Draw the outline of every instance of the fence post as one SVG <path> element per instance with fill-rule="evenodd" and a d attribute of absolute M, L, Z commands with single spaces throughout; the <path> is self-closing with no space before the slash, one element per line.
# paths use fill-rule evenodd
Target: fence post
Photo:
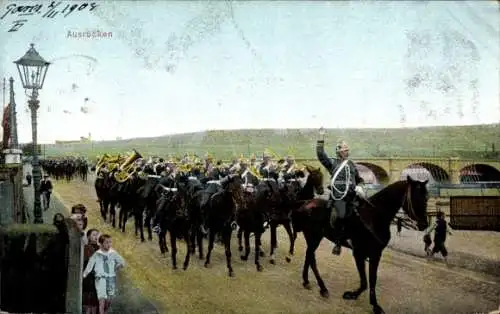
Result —
<path fill-rule="evenodd" d="M 70 218 L 66 218 L 65 220 L 68 230 L 69 239 L 68 254 L 68 270 L 66 296 L 66 313 L 82 314 L 82 284 L 83 280 L 82 276 L 83 268 L 83 250 L 82 235 L 75 221 Z"/>

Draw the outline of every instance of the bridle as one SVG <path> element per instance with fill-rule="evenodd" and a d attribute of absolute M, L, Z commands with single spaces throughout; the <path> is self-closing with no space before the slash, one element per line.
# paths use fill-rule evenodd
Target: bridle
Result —
<path fill-rule="evenodd" d="M 416 222 L 418 222 L 418 218 L 416 214 L 414 209 L 412 200 L 411 195 L 411 184 L 408 184 L 408 187 L 406 192 L 403 197 L 402 203 L 402 207 L 404 208 L 406 203 L 406 210 L 410 218 L 414 220 Z"/>

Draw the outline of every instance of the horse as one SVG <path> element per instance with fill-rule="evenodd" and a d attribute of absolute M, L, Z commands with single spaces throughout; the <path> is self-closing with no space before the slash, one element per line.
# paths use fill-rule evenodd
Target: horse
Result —
<path fill-rule="evenodd" d="M 234 222 L 236 207 L 241 206 L 242 198 L 242 191 L 241 187 L 242 183 L 241 177 L 237 175 L 230 175 L 220 180 L 220 184 L 223 190 L 212 195 L 209 201 L 207 217 L 207 225 L 209 229 L 209 241 L 208 250 L 204 266 L 208 267 L 210 263 L 211 255 L 214 246 L 216 234 L 220 234 L 224 243 L 227 267 L 229 276 L 234 276 L 234 271 L 231 264 L 231 246 L 230 248 L 232 231 L 236 224 Z"/>
<path fill-rule="evenodd" d="M 238 234 L 238 240 L 241 248 L 241 233 L 245 241 L 245 254 L 241 256 L 241 260 L 247 261 L 250 251 L 250 234 L 253 233 L 255 237 L 255 264 L 258 271 L 262 271 L 263 267 L 260 263 L 259 258 L 261 254 L 261 237 L 265 230 L 264 223 L 269 221 L 270 214 L 273 207 L 281 202 L 281 195 L 277 184 L 275 180 L 270 179 L 259 182 L 255 188 L 255 193 L 252 186 L 250 191 L 246 186 L 244 193 L 243 202 L 236 215 L 236 222 L 240 228 Z"/>
<path fill-rule="evenodd" d="M 190 239 L 189 235 L 190 229 L 190 217 L 186 203 L 187 198 L 187 191 L 186 178 L 179 178 L 176 183 L 174 188 L 166 187 L 162 185 L 160 187 L 164 190 L 162 196 L 163 200 L 159 202 L 158 215 L 158 220 L 161 231 L 159 237 L 160 249 L 163 254 L 167 251 L 165 237 L 167 230 L 170 234 L 172 266 L 174 270 L 177 269 L 177 262 L 176 258 L 177 250 L 177 239 L 181 237 L 183 238 L 187 246 L 185 258 L 183 266 L 183 270 L 187 270 L 190 259 Z"/>
<path fill-rule="evenodd" d="M 360 203 L 354 214 L 347 218 L 346 227 L 350 232 L 352 246 L 344 241 L 343 246 L 347 247 L 352 249 L 361 284 L 357 290 L 347 291 L 342 295 L 345 300 L 356 300 L 367 288 L 367 281 L 365 267 L 365 262 L 368 258 L 369 266 L 369 297 L 374 313 L 385 313 L 378 303 L 376 293 L 377 272 L 382 252 L 390 241 L 390 225 L 396 214 L 401 207 L 413 221 L 417 222 L 417 228 L 421 231 L 428 227 L 427 216 L 427 208 L 428 192 L 426 187 L 427 181 L 422 182 L 414 180 L 409 175 L 406 180 L 393 183 L 366 200 L 360 198 Z M 335 236 L 335 230 L 331 227 L 329 218 L 331 210 L 328 205 L 329 201 L 317 198 L 308 202 L 298 210 L 292 213 L 293 230 L 302 231 L 305 237 L 307 245 L 305 260 L 302 273 L 303 285 L 306 289 L 312 289 L 308 277 L 309 266 L 311 267 L 318 283 L 321 296 L 328 297 L 329 293 L 319 273 L 316 262 L 315 252 L 324 236 L 332 242 Z"/>
<path fill-rule="evenodd" d="M 95 180 L 94 185 L 100 208 L 100 212 L 103 219 L 106 221 L 108 212 L 110 205 L 111 201 L 110 196 L 110 189 L 113 183 L 108 173 L 100 172 Z"/>
<path fill-rule="evenodd" d="M 324 194 L 323 181 L 323 174 L 320 168 L 315 168 L 307 164 L 303 170 L 298 170 L 292 178 L 286 181 L 281 190 L 282 194 L 282 202 L 271 214 L 270 220 L 271 248 L 269 263 L 275 264 L 275 251 L 277 248 L 277 227 L 283 225 L 286 231 L 290 241 L 289 252 L 286 258 L 287 263 L 291 262 L 291 258 L 294 254 L 294 247 L 297 236 L 297 232 L 292 230 L 290 213 L 295 209 L 298 209 L 304 202 L 313 199 L 316 193 L 320 195 Z"/>

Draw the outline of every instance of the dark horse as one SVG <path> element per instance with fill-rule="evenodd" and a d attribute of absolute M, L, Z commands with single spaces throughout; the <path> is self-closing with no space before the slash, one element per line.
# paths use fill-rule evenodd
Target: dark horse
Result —
<path fill-rule="evenodd" d="M 344 299 L 353 300 L 357 299 L 361 293 L 367 289 L 367 281 L 364 261 L 369 260 L 369 274 L 370 302 L 374 313 L 385 313 L 377 301 L 376 290 L 377 272 L 382 252 L 390 240 L 390 225 L 398 210 L 402 207 L 409 217 L 417 223 L 418 229 L 422 231 L 428 227 L 427 216 L 427 205 L 428 193 L 426 187 L 427 181 L 423 182 L 413 180 L 408 176 L 406 181 L 399 181 L 388 186 L 371 197 L 367 200 L 361 200 L 357 210 L 347 221 L 351 236 L 353 254 L 360 279 L 360 287 L 353 291 L 346 291 L 343 295 Z M 328 201 L 323 199 L 314 199 L 303 206 L 292 214 L 294 230 L 303 232 L 307 245 L 306 255 L 303 270 L 303 286 L 307 289 L 312 289 L 307 275 L 310 266 L 316 278 L 322 296 L 328 297 L 329 293 L 319 273 L 316 263 L 315 252 L 324 236 L 333 242 L 335 230 L 331 227 L 329 218 L 331 210 L 327 207 Z M 343 244 L 348 248 L 347 242 Z"/>
<path fill-rule="evenodd" d="M 245 251 L 241 256 L 241 260 L 247 261 L 250 251 L 250 234 L 253 233 L 255 237 L 255 264 L 258 271 L 262 271 L 263 268 L 259 260 L 261 253 L 261 237 L 265 230 L 264 225 L 269 219 L 272 208 L 278 205 L 281 201 L 281 197 L 277 182 L 273 180 L 264 180 L 259 182 L 255 188 L 255 192 L 247 190 L 243 192 L 242 206 L 237 210 L 236 221 L 239 227 L 238 240 L 241 247 L 241 238 L 240 233 L 244 237 Z"/>
<path fill-rule="evenodd" d="M 288 180 L 280 190 L 282 195 L 282 201 L 276 209 L 271 212 L 270 223 L 271 244 L 270 263 L 275 265 L 275 251 L 277 248 L 277 227 L 283 225 L 286 231 L 290 241 L 289 251 L 286 257 L 287 262 L 291 262 L 291 256 L 294 255 L 294 246 L 297 235 L 296 231 L 292 232 L 291 221 L 291 212 L 301 207 L 305 202 L 314 198 L 315 192 L 320 195 L 324 194 L 323 179 L 323 175 L 320 168 L 316 168 L 305 164 L 305 168 L 296 172 L 293 178 Z"/>
<path fill-rule="evenodd" d="M 163 190 L 162 198 L 159 203 L 158 214 L 158 218 L 161 231 L 159 237 L 160 249 L 163 254 L 167 251 L 165 237 L 167 230 L 170 234 L 172 265 L 173 269 L 177 269 L 177 261 L 176 257 L 177 253 L 177 238 L 184 238 L 187 248 L 183 268 L 185 271 L 188 267 L 190 259 L 190 239 L 189 235 L 190 227 L 190 222 L 188 208 L 186 205 L 187 195 L 187 189 L 186 185 L 187 181 L 187 177 L 180 177 L 175 188 L 170 188 L 160 185 Z"/>
<path fill-rule="evenodd" d="M 242 202 L 242 181 L 240 176 L 236 175 L 229 175 L 222 179 L 220 182 L 222 190 L 210 197 L 207 216 L 207 225 L 209 229 L 209 239 L 208 250 L 204 266 L 206 267 L 210 264 L 211 254 L 214 247 L 215 239 L 217 234 L 221 235 L 225 249 L 226 260 L 229 276 L 234 276 L 231 260 L 232 255 L 230 245 L 233 228 L 236 227 L 235 220 L 236 209 Z"/>

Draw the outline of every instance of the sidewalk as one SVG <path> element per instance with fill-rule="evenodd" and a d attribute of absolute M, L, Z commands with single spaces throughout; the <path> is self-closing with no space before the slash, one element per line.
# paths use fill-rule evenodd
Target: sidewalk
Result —
<path fill-rule="evenodd" d="M 447 237 L 446 246 L 449 252 L 448 261 L 450 265 L 488 274 L 500 277 L 500 233 L 487 231 L 464 231 L 454 230 L 452 235 Z M 419 257 L 427 257 L 424 251 L 423 232 L 418 231 L 403 229 L 400 237 L 396 233 L 396 226 L 391 226 L 391 240 L 388 247 L 393 250 Z M 437 253 L 434 258 L 440 259 L 441 255 Z"/>
<path fill-rule="evenodd" d="M 160 313 L 152 303 L 144 297 L 141 293 L 126 276 L 123 272 L 118 274 L 117 283 L 117 296 L 114 300 L 109 312 L 111 314 L 158 314 Z M 43 213 L 43 217 L 44 223 L 52 224 L 53 216 L 57 213 L 61 213 L 65 216 L 69 216 L 69 212 L 64 206 L 56 197 L 52 196 L 51 201 L 50 208 Z M 23 189 L 25 201 L 29 213 L 29 217 L 32 223 L 34 217 L 33 212 L 34 195 L 33 186 L 25 187 Z M 31 171 L 31 167 L 25 166 L 24 173 Z M 124 271 L 126 273 L 126 267 Z"/>

